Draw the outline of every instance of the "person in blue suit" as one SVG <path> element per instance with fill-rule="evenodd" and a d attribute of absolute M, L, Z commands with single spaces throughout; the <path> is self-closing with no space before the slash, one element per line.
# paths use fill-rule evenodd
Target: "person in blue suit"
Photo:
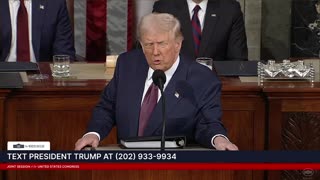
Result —
<path fill-rule="evenodd" d="M 166 136 L 178 136 L 182 135 L 187 137 L 187 142 L 195 142 L 205 147 L 212 148 L 214 147 L 219 150 L 238 150 L 237 146 L 230 142 L 227 138 L 226 131 L 221 121 L 221 84 L 217 76 L 209 68 L 198 63 L 179 54 L 183 38 L 180 28 L 180 23 L 174 16 L 164 13 L 152 13 L 143 17 L 138 27 L 138 37 L 142 48 L 121 54 L 118 58 L 113 78 L 104 89 L 100 101 L 94 109 L 92 117 L 88 127 L 87 133 L 75 143 L 75 150 L 79 150 L 88 145 L 93 147 L 97 147 L 100 140 L 107 136 L 115 124 L 117 127 L 118 140 L 125 139 L 138 136 L 139 123 L 139 119 L 142 101 L 146 95 L 146 91 L 152 82 L 151 76 L 155 70 L 160 70 L 164 71 L 167 80 L 164 86 L 164 95 L 166 98 Z M 158 101 L 144 130 L 143 136 L 160 136 L 162 131 L 162 103 L 160 94 L 159 92 Z"/>
<path fill-rule="evenodd" d="M 248 60 L 248 51 L 244 20 L 240 5 L 236 0 L 160 0 L 154 2 L 153 10 L 154 12 L 165 13 L 169 13 L 175 16 L 181 22 L 182 32 L 185 38 L 182 44 L 181 53 L 189 56 L 195 59 L 198 57 L 208 57 L 212 58 L 216 61 L 233 60 Z M 195 55 L 194 46 L 194 41 L 192 27 L 193 8 L 198 4 L 201 8 L 198 13 L 202 33 L 200 42 L 199 53 Z"/>
<path fill-rule="evenodd" d="M 53 55 L 58 55 L 60 54 L 69 55 L 71 59 L 75 59 L 75 53 L 73 32 L 68 13 L 66 2 L 65 0 L 23 0 L 24 4 L 28 13 L 30 54 L 30 62 L 51 61 Z M 0 0 L 0 61 L 7 61 L 11 62 L 17 61 L 17 16 L 20 5 L 20 0 Z"/>

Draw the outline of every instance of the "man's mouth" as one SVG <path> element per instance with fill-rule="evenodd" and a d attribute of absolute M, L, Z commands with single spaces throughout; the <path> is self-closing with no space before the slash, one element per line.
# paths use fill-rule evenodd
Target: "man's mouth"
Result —
<path fill-rule="evenodd" d="M 159 60 L 155 60 L 152 62 L 156 65 L 159 65 L 161 61 Z"/>

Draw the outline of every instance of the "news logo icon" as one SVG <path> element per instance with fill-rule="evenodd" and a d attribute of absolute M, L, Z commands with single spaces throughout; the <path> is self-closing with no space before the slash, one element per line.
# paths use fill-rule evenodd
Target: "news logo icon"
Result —
<path fill-rule="evenodd" d="M 19 151 L 23 150 L 23 151 L 27 150 L 29 151 L 36 150 L 34 151 L 43 150 L 50 150 L 50 142 L 48 141 L 8 141 L 7 146 L 7 150 L 16 151 L 14 150 Z"/>
<path fill-rule="evenodd" d="M 24 145 L 22 144 L 14 144 L 13 147 L 15 149 L 23 149 L 24 147 Z"/>

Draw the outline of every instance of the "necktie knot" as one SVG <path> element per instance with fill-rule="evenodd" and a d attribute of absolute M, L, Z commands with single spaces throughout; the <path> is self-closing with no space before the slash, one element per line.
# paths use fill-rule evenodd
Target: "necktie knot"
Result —
<path fill-rule="evenodd" d="M 201 8 L 199 5 L 196 5 L 193 10 L 194 14 L 198 14 L 198 13 Z"/>
<path fill-rule="evenodd" d="M 20 8 L 25 8 L 24 0 L 20 0 Z"/>

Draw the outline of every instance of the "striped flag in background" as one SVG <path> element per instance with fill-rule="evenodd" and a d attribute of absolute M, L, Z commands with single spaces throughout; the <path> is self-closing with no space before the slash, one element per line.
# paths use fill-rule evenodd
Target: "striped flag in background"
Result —
<path fill-rule="evenodd" d="M 105 61 L 106 55 L 115 54 L 119 54 L 131 49 L 134 42 L 135 32 L 134 6 L 133 4 L 134 0 L 74 0 L 74 24 L 75 46 L 77 54 L 85 58 L 89 61 Z"/>

